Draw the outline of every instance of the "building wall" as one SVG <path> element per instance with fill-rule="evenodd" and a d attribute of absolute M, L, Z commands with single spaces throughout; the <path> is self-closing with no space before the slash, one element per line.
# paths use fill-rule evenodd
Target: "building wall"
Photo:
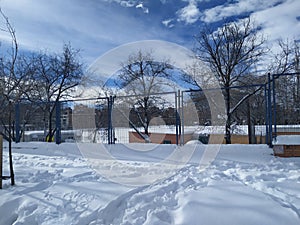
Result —
<path fill-rule="evenodd" d="M 151 143 L 155 143 L 162 144 L 166 143 L 171 144 L 176 144 L 176 134 L 172 134 L 154 133 L 150 133 L 150 135 Z M 232 144 L 249 144 L 249 140 L 247 135 L 232 135 L 231 140 L 232 140 Z M 209 140 L 209 144 L 225 144 L 225 142 L 224 135 L 220 134 L 211 134 Z M 129 143 L 145 143 L 145 139 L 144 141 L 136 132 L 129 131 Z M 256 136 L 256 143 L 259 144 L 265 144 L 265 137 L 263 136 Z M 193 135 L 194 134 L 190 133 L 184 135 L 184 143 L 186 143 L 191 140 L 192 140 Z"/>
<path fill-rule="evenodd" d="M 151 143 L 164 144 L 176 144 L 176 134 L 172 134 L 156 133 L 151 133 L 149 134 L 151 142 Z M 140 137 L 136 132 L 129 131 L 129 143 L 145 143 L 145 140 Z M 184 137 L 184 144 L 192 139 L 192 133 L 188 134 L 185 134 Z M 179 140 L 180 142 L 180 139 Z"/>

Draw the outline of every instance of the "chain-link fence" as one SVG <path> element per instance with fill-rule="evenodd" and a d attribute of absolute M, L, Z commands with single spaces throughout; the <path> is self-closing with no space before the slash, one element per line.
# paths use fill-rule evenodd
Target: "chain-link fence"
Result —
<path fill-rule="evenodd" d="M 219 90 L 210 89 L 206 90 L 194 90 L 160 93 L 147 95 L 115 96 L 91 99 L 82 99 L 71 101 L 45 103 L 19 102 L 15 107 L 11 104 L 11 112 L 13 116 L 16 141 L 54 141 L 58 142 L 75 141 L 81 142 L 114 143 L 146 142 L 159 143 L 184 144 L 191 140 L 206 143 L 213 143 L 212 136 L 217 137 L 223 144 L 225 132 L 225 122 L 228 117 L 225 107 L 217 109 L 215 105 L 221 105 L 214 97 L 217 91 L 221 91 L 223 102 L 225 89 Z M 266 143 L 271 144 L 273 139 L 278 135 L 287 135 L 300 134 L 300 81 L 299 74 L 282 74 L 278 75 L 269 75 L 268 82 L 264 84 L 230 87 L 230 130 L 232 143 Z M 9 114 L 2 113 L 2 130 L 5 130 L 5 121 L 8 121 Z"/>
<path fill-rule="evenodd" d="M 141 95 L 117 96 L 114 99 L 114 104 L 112 114 L 112 125 L 114 129 L 115 139 L 116 142 L 124 143 L 135 142 L 146 142 L 163 143 L 178 144 L 179 128 L 177 109 L 177 94 L 174 92 L 153 94 L 145 96 Z"/>
<path fill-rule="evenodd" d="M 74 139 L 78 142 L 106 143 L 110 143 L 112 138 L 111 133 L 110 110 L 111 110 L 109 98 L 99 98 L 95 99 L 89 99 L 73 101 L 67 103 L 72 105 L 73 112 L 72 115 L 72 123 L 74 135 Z"/>
<path fill-rule="evenodd" d="M 300 73 L 290 73 L 288 74 L 278 74 L 270 75 L 270 83 L 272 94 L 271 98 L 272 112 L 272 122 L 273 126 L 272 128 L 273 138 L 275 138 L 279 135 L 300 135 Z"/>
<path fill-rule="evenodd" d="M 217 115 L 213 117 L 214 109 L 216 102 L 214 99 L 220 90 L 214 89 L 187 91 L 183 91 L 183 99 L 184 125 L 185 135 L 189 132 L 193 135 L 189 137 L 193 140 L 197 140 L 203 143 L 225 143 L 225 127 L 226 119 L 230 117 L 230 127 L 231 143 L 240 143 L 244 144 L 249 143 L 266 143 L 266 123 L 267 125 L 266 115 L 267 111 L 266 104 L 265 85 L 249 85 L 245 86 L 230 87 L 230 115 L 227 114 L 226 107 L 227 106 L 223 105 Z M 225 96 L 225 89 L 222 89 L 223 96 Z"/>
<path fill-rule="evenodd" d="M 55 141 L 55 134 L 58 128 L 57 123 L 60 127 L 60 115 L 57 114 L 58 111 L 62 111 L 56 107 L 61 107 L 61 104 L 56 104 L 53 102 L 49 103 L 35 102 L 23 101 L 15 105 L 15 112 L 16 141 Z"/>
<path fill-rule="evenodd" d="M 100 98 L 96 99 L 84 99 L 72 101 L 52 102 L 44 103 L 21 102 L 16 105 L 15 117 L 16 137 L 16 141 L 43 141 L 60 143 L 61 142 L 97 142 L 108 143 L 108 129 L 109 125 L 108 116 L 108 102 L 107 98 Z"/>

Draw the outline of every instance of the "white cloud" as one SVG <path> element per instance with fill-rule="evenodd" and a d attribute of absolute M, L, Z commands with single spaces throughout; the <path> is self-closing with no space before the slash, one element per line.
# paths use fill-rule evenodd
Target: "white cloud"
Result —
<path fill-rule="evenodd" d="M 116 1 L 119 2 L 121 6 L 126 7 L 133 7 L 135 5 L 135 1 Z"/>
<path fill-rule="evenodd" d="M 194 23 L 199 19 L 200 13 L 199 9 L 198 9 L 196 1 L 192 1 L 194 0 L 190 1 L 188 5 L 187 6 L 183 8 L 178 11 L 177 12 L 178 17 L 178 21 L 185 22 L 186 24 L 190 24 Z"/>
<path fill-rule="evenodd" d="M 21 49 L 32 50 L 36 50 L 45 49 L 56 52 L 61 50 L 63 43 L 70 41 L 73 47 L 81 49 L 83 57 L 88 57 L 88 61 L 114 47 L 129 42 L 147 39 L 163 39 L 167 36 L 166 31 L 157 26 L 146 24 L 141 18 L 137 18 L 121 7 L 107 7 L 111 3 L 107 1 L 55 0 L 50 1 L 30 0 L 2 0 L 1 3 L 2 10 L 6 13 L 16 30 L 18 41 Z M 3 32 L 0 32 L 0 38 L 4 42 Z"/>
<path fill-rule="evenodd" d="M 137 10 L 138 8 L 142 9 L 144 13 L 148 14 L 149 13 L 149 9 L 145 7 L 144 7 L 143 3 L 139 3 L 141 4 L 136 5 Z"/>
<path fill-rule="evenodd" d="M 292 40 L 294 39 L 299 40 L 300 34 L 300 21 L 296 18 L 299 17 L 300 7 L 299 0 L 271 0 L 267 1 L 255 0 L 241 0 L 238 2 L 233 4 L 225 5 L 221 5 L 208 10 L 204 11 L 203 15 L 200 19 L 207 23 L 219 21 L 231 16 L 237 16 L 246 13 L 250 14 L 251 18 L 256 24 L 262 28 L 261 31 L 267 39 L 268 43 L 271 47 L 272 51 L 275 51 L 278 46 L 276 43 L 279 39 L 288 39 Z"/>
<path fill-rule="evenodd" d="M 135 7 L 137 9 L 142 9 L 144 13 L 148 14 L 149 13 L 149 9 L 146 7 L 145 6 L 140 0 L 105 0 L 103 1 L 111 2 L 115 2 L 119 4 L 123 7 L 132 8 L 130 7 Z"/>
<path fill-rule="evenodd" d="M 208 23 L 212 22 L 216 22 L 224 19 L 231 16 L 236 16 L 241 15 L 245 13 L 251 13 L 251 12 L 263 10 L 271 7 L 282 2 L 282 0 L 270 0 L 266 1 L 256 0 L 240 0 L 235 3 L 229 4 L 220 5 L 210 9 L 205 10 L 202 16 L 201 15 L 201 20 Z"/>
<path fill-rule="evenodd" d="M 144 10 L 145 6 L 152 8 L 152 5 L 146 0 L 143 5 L 141 0 L 103 0 L 99 1 L 61 0 L 42 1 L 38 0 L 0 0 L 2 9 L 7 15 L 15 28 L 20 48 L 24 50 L 35 50 L 46 49 L 50 51 L 60 51 L 63 43 L 70 41 L 73 47 L 81 49 L 83 57 L 89 57 L 88 62 L 112 48 L 122 44 L 141 40 L 154 39 L 167 40 L 176 42 L 185 46 L 191 45 L 192 33 L 194 28 L 188 24 L 201 23 L 200 18 L 208 22 L 224 19 L 225 15 L 229 16 L 241 14 L 247 12 L 251 13 L 257 23 L 261 25 L 268 39 L 274 40 L 280 37 L 293 39 L 300 37 L 300 32 L 299 21 L 295 18 L 299 16 L 300 8 L 299 0 L 281 0 L 282 4 L 273 5 L 279 0 L 260 1 L 262 0 L 241 0 L 238 2 L 216 7 L 212 9 L 200 12 L 199 8 L 201 4 L 198 2 L 207 0 L 183 0 L 186 4 L 186 6 L 177 11 L 174 18 L 174 8 L 169 8 L 164 11 L 150 14 L 146 17 L 132 9 Z M 0 36 L 2 43 L 9 38 L 0 31 Z M 185 23 L 185 26 L 176 26 L 177 22 Z M 163 0 L 166 2 L 169 4 L 172 0 Z M 163 26 L 168 27 L 173 29 L 165 29 Z M 115 3 L 123 4 L 123 7 Z M 173 6 L 178 9 L 180 6 Z M 255 11 L 258 6 L 259 11 Z M 186 37 L 190 35 L 190 40 Z M 186 36 L 182 37 L 183 32 Z"/>
<path fill-rule="evenodd" d="M 259 23 L 262 27 L 262 31 L 267 37 L 270 42 L 276 42 L 279 38 L 286 39 L 299 39 L 300 35 L 300 21 L 296 18 L 299 16 L 300 8 L 299 0 L 287 0 L 287 1 L 275 7 L 268 8 L 264 10 L 256 12 L 251 15 L 257 23 Z"/>
<path fill-rule="evenodd" d="M 174 26 L 174 24 L 172 22 L 175 20 L 173 19 L 169 19 L 162 21 L 162 24 L 169 28 L 175 27 Z"/>

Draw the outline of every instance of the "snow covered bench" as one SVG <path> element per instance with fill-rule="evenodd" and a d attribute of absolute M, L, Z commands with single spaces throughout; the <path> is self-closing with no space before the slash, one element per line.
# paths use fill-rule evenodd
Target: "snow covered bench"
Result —
<path fill-rule="evenodd" d="M 273 148 L 274 154 L 275 156 L 286 157 L 300 157 L 300 135 L 290 135 L 286 136 L 278 136 L 276 141 L 273 144 Z"/>

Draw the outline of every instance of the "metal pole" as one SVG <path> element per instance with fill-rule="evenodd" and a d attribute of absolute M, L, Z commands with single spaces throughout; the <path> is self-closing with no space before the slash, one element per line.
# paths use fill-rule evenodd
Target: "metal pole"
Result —
<path fill-rule="evenodd" d="M 15 126 L 16 138 L 15 142 L 17 143 L 20 142 L 20 107 L 19 103 L 16 103 L 15 106 Z"/>
<path fill-rule="evenodd" d="M 268 104 L 269 108 L 268 106 L 269 120 L 269 125 L 268 123 L 269 127 L 269 146 L 272 147 L 272 108 L 271 91 L 271 78 L 270 78 L 271 76 L 269 72 L 268 77 Z"/>
<path fill-rule="evenodd" d="M 13 165 L 12 148 L 12 133 L 13 131 L 11 125 L 12 127 L 12 103 L 13 102 L 9 101 L 9 120 L 8 127 L 9 125 L 8 129 L 9 135 L 8 133 L 9 137 L 9 165 L 10 173 L 11 185 L 15 185 L 14 172 Z"/>
<path fill-rule="evenodd" d="M 178 128 L 180 124 L 178 120 L 179 120 L 178 111 L 178 96 L 176 91 L 175 93 L 175 118 L 176 122 L 175 120 L 176 128 L 176 145 L 180 144 L 179 143 L 179 132 Z M 179 89 L 178 92 L 179 94 Z"/>
<path fill-rule="evenodd" d="M 268 102 L 267 87 L 266 83 L 264 86 L 265 107 L 265 124 L 266 130 L 265 139 L 265 143 L 269 145 L 270 144 L 269 139 L 269 126 L 268 128 L 269 120 L 269 113 L 268 113 L 269 111 L 268 106 L 269 108 Z"/>
<path fill-rule="evenodd" d="M 2 185 L 3 171 L 3 138 L 1 134 L 0 137 L 0 189 L 2 189 Z"/>
<path fill-rule="evenodd" d="M 111 106 L 110 108 L 111 102 L 110 104 L 111 100 L 111 95 L 108 99 L 107 97 L 108 105 L 108 116 L 107 114 L 108 118 L 108 144 L 111 144 Z"/>
<path fill-rule="evenodd" d="M 277 133 L 277 128 L 276 113 L 276 94 L 275 79 L 273 74 L 272 76 L 272 84 L 273 88 L 272 86 L 273 94 L 273 108 L 274 124 L 274 137 L 276 141 Z"/>
<path fill-rule="evenodd" d="M 181 143 L 179 144 L 184 145 L 184 106 L 183 102 L 184 102 L 183 96 L 183 92 L 181 92 L 181 98 L 180 97 L 179 95 L 179 100 L 181 99 L 181 128 L 182 126 L 181 133 Z"/>
<path fill-rule="evenodd" d="M 177 102 L 178 106 L 178 110 L 177 112 L 178 120 L 178 125 L 179 123 L 178 129 L 179 131 L 178 132 L 179 144 L 181 144 L 181 137 L 182 133 L 181 124 L 182 126 L 181 119 L 181 104 L 180 97 L 183 93 L 179 90 L 178 91 L 177 99 L 178 103 Z"/>
<path fill-rule="evenodd" d="M 113 108 L 115 96 L 112 96 L 111 99 L 111 111 L 110 115 L 111 119 L 110 120 L 111 134 L 112 144 L 115 144 L 115 135 L 113 125 L 113 117 L 112 119 Z"/>
<path fill-rule="evenodd" d="M 112 96 L 111 95 L 108 99 L 108 144 L 113 144 L 115 143 L 114 138 L 114 136 L 112 124 L 112 109 L 114 101 L 114 97 Z"/>
<path fill-rule="evenodd" d="M 56 139 L 55 137 L 56 144 L 60 144 L 61 142 L 61 104 L 58 100 L 55 104 L 56 110 Z"/>

